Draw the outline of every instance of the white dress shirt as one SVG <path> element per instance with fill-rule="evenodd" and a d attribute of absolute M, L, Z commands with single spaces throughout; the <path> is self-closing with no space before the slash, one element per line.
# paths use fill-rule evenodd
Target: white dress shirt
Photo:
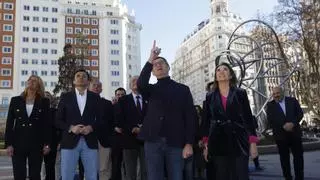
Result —
<path fill-rule="evenodd" d="M 87 96 L 87 91 L 86 89 L 82 95 L 80 95 L 79 91 L 75 88 L 77 100 L 77 102 L 81 115 L 82 115 L 86 104 Z"/>
<path fill-rule="evenodd" d="M 282 100 L 282 101 L 279 102 L 279 106 L 280 105 L 282 110 L 285 115 L 286 115 L 286 111 L 285 100 L 285 96 Z"/>
<path fill-rule="evenodd" d="M 26 104 L 26 109 L 28 117 L 30 117 L 31 114 L 33 109 L 34 104 Z"/>
<path fill-rule="evenodd" d="M 142 96 L 140 94 L 136 94 L 132 92 L 133 97 L 136 107 L 137 105 L 137 98 L 135 97 L 139 96 L 140 97 L 139 100 L 141 108 L 143 108 L 143 102 L 142 104 L 143 99 L 142 101 Z"/>

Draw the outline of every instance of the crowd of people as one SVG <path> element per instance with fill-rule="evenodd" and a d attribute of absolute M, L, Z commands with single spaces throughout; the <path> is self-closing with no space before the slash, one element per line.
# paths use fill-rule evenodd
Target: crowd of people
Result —
<path fill-rule="evenodd" d="M 8 155 L 12 157 L 14 180 L 20 180 L 40 180 L 42 173 L 46 180 L 73 180 L 74 178 L 90 180 L 165 180 L 191 180 L 195 178 L 213 180 L 249 180 L 248 165 L 250 156 L 254 161 L 257 169 L 261 169 L 258 161 L 256 124 L 249 105 L 249 101 L 245 90 L 237 87 L 237 77 L 228 63 L 222 63 L 216 66 L 215 71 L 214 82 L 208 84 L 206 97 L 202 107 L 194 105 L 191 93 L 188 87 L 171 79 L 169 75 L 170 66 L 165 58 L 159 56 L 161 50 L 154 41 L 149 60 L 144 66 L 139 76 L 132 77 L 129 84 L 131 93 L 126 95 L 126 89 L 118 88 L 115 92 L 115 97 L 110 101 L 100 96 L 102 85 L 98 79 L 92 78 L 86 70 L 80 69 L 75 72 L 73 83 L 74 87 L 72 91 L 61 94 L 57 108 L 54 104 L 52 95 L 44 90 L 43 82 L 40 77 L 33 75 L 28 79 L 26 88 L 23 93 L 11 99 L 7 120 L 5 136 L 5 145 Z M 286 180 L 291 180 L 289 148 L 294 156 L 295 179 L 299 180 L 303 179 L 303 152 L 299 122 L 303 116 L 299 103 L 293 98 L 284 96 L 281 87 L 275 87 L 273 91 L 274 100 L 267 104 L 267 116 L 272 126 L 279 151 L 283 174 Z M 149 84 L 151 73 L 158 79 L 157 83 Z"/>

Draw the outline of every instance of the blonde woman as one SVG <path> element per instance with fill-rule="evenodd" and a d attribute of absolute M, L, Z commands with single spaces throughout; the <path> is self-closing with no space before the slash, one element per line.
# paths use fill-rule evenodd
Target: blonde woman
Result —
<path fill-rule="evenodd" d="M 41 78 L 35 75 L 31 75 L 27 81 L 26 87 L 23 93 L 19 96 L 12 97 L 9 108 L 7 119 L 5 135 L 5 145 L 8 155 L 12 157 L 14 180 L 26 180 L 26 163 L 28 159 L 29 174 L 29 180 L 40 180 L 40 176 L 41 164 L 43 155 L 49 153 L 50 149 L 49 145 L 51 137 L 50 127 L 49 104 L 49 100 L 44 97 L 44 86 Z"/>

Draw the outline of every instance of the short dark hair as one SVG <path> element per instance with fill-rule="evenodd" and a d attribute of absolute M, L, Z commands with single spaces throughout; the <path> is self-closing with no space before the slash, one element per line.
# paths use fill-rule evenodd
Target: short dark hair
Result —
<path fill-rule="evenodd" d="M 115 92 L 115 96 L 117 92 L 118 91 L 124 91 L 126 95 L 126 90 L 124 88 L 120 87 L 116 89 Z"/>
<path fill-rule="evenodd" d="M 226 66 L 229 70 L 231 78 L 229 82 L 230 82 L 230 87 L 236 87 L 237 83 L 237 78 L 235 74 L 235 73 L 232 68 L 228 63 L 223 62 L 216 66 L 215 70 L 214 79 L 214 89 L 218 88 L 218 83 L 216 75 L 216 70 L 217 72 L 218 67 L 222 66 Z"/>
<path fill-rule="evenodd" d="M 65 53 L 67 49 L 72 48 L 72 45 L 69 43 L 65 45 L 63 49 L 63 50 Z"/>
<path fill-rule="evenodd" d="M 89 72 L 88 73 L 85 69 L 79 68 L 81 69 L 77 69 L 74 74 L 73 76 L 75 79 L 75 75 L 79 72 L 83 72 L 87 75 L 89 82 L 91 79 Z"/>

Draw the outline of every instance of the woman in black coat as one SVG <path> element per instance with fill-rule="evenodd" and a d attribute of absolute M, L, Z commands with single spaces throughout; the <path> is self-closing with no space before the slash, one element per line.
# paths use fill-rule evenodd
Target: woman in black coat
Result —
<path fill-rule="evenodd" d="M 19 96 L 12 97 L 9 108 L 6 125 L 5 136 L 5 145 L 8 155 L 12 157 L 14 180 L 26 180 L 26 162 L 28 159 L 29 175 L 29 180 L 40 180 L 40 173 L 43 154 L 49 153 L 50 149 L 49 145 L 51 137 L 51 129 L 49 111 L 49 100 L 44 97 L 44 88 L 43 83 L 40 77 L 33 75 L 28 79 L 26 88 L 23 93 Z"/>
<path fill-rule="evenodd" d="M 256 136 L 254 126 L 253 127 L 252 115 L 246 91 L 236 87 L 236 82 L 237 82 L 235 74 L 231 67 L 226 63 L 222 63 L 216 67 L 215 72 L 214 90 L 211 94 L 207 96 L 206 103 L 206 115 L 210 122 L 210 128 L 205 150 L 204 155 L 206 160 L 212 161 L 216 180 L 249 180 L 248 169 L 248 160 L 250 153 L 250 143 L 254 146 L 256 142 Z M 252 150 L 251 155 L 256 157 L 256 153 Z"/>

